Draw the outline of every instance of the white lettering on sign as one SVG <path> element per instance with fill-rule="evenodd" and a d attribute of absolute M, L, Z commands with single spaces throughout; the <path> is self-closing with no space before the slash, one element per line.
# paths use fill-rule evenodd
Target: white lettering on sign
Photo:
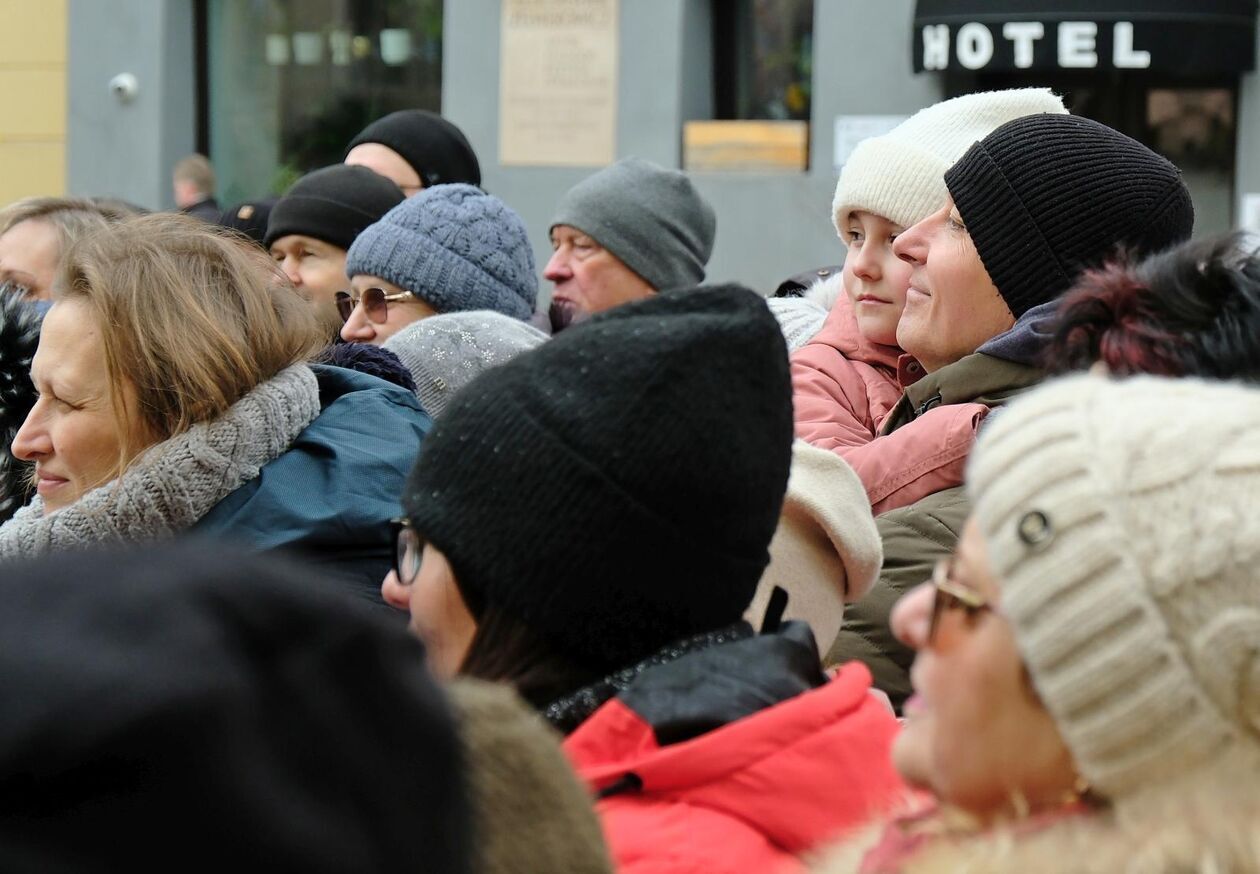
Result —
<path fill-rule="evenodd" d="M 944 70 L 949 66 L 950 43 L 950 37 L 948 25 L 940 24 L 924 26 L 922 31 L 923 43 L 923 65 L 925 70 Z"/>
<path fill-rule="evenodd" d="M 1088 69 L 1098 67 L 1099 61 L 1097 49 L 1098 23 L 1089 21 L 1069 21 L 1059 23 L 1057 30 L 1057 63 L 1060 68 Z M 955 35 L 953 49 L 958 65 L 969 70 L 979 70 L 990 64 L 995 56 L 994 33 L 986 24 L 968 22 L 959 27 Z M 1014 68 L 1028 69 L 1034 66 L 1036 43 L 1045 37 L 1045 26 L 1041 21 L 1007 22 L 1002 25 L 1002 37 L 1012 43 Z M 1112 63 L 1116 69 L 1149 69 L 1152 63 L 1151 52 L 1135 48 L 1133 22 L 1122 21 L 1114 23 Z M 946 70 L 950 64 L 950 30 L 948 24 L 927 25 L 922 28 L 924 70 Z"/>
<path fill-rule="evenodd" d="M 992 34 L 985 25 L 977 23 L 966 23 L 959 29 L 956 41 L 956 51 L 959 62 L 964 68 L 971 70 L 981 69 L 991 61 L 994 53 L 994 43 Z"/>
<path fill-rule="evenodd" d="M 1151 61 L 1150 51 L 1134 50 L 1134 28 L 1132 22 L 1117 22 L 1114 29 L 1114 43 L 1113 62 L 1115 67 L 1119 69 L 1145 69 L 1150 67 Z"/>
<path fill-rule="evenodd" d="M 1093 22 L 1061 22 L 1058 28 L 1058 63 L 1061 68 L 1097 68 L 1098 60 L 1096 50 L 1097 24 Z"/>
<path fill-rule="evenodd" d="M 1044 37 L 1044 25 L 1040 22 L 1010 22 L 1003 25 L 1003 38 L 1013 42 L 1014 54 L 1014 63 L 1017 68 L 1024 69 L 1032 67 L 1034 59 L 1034 43 Z"/>

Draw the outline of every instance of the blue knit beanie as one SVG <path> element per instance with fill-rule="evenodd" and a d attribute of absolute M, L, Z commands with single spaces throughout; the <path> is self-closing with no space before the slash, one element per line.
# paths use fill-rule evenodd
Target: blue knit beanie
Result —
<path fill-rule="evenodd" d="M 360 234 L 348 251 L 346 273 L 350 276 L 365 274 L 379 277 L 413 293 L 440 313 L 470 310 L 492 310 L 520 319 L 528 319 L 534 309 L 537 292 L 535 264 L 524 223 L 517 213 L 496 197 L 468 184 L 445 184 L 426 189 L 396 206 Z"/>

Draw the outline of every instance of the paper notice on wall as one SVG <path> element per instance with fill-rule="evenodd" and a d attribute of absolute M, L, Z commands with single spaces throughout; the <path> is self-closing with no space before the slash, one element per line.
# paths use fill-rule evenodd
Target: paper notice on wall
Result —
<path fill-rule="evenodd" d="M 834 127 L 834 167 L 838 173 L 856 147 L 862 140 L 887 133 L 908 117 L 904 115 L 847 115 L 836 117 Z"/>
<path fill-rule="evenodd" d="M 603 166 L 615 160 L 616 106 L 618 55 L 618 0 L 503 0 L 501 13 L 500 164 L 509 165 Z"/>

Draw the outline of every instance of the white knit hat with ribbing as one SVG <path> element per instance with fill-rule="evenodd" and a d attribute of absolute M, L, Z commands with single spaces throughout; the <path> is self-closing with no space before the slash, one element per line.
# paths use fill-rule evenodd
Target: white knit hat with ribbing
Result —
<path fill-rule="evenodd" d="M 1101 795 L 1118 800 L 1155 781 L 1189 771 L 1209 757 L 1239 742 L 1260 749 L 1260 520 L 1255 496 L 1260 493 L 1260 390 L 1222 383 L 1140 377 L 1121 382 L 1083 375 L 1051 383 L 1010 406 L 983 431 L 968 469 L 968 489 L 1001 593 L 1000 610 L 1008 618 L 1034 684 L 1084 776 Z"/>
<path fill-rule="evenodd" d="M 887 134 L 862 140 L 842 167 L 833 200 L 832 215 L 837 232 L 841 233 L 848 214 L 859 209 L 884 217 L 906 229 L 942 207 L 948 194 L 943 174 L 975 143 L 1003 124 L 1015 118 L 1042 113 L 1067 114 L 1061 99 L 1045 88 L 1026 88 L 969 94 L 943 101 L 919 111 Z"/>

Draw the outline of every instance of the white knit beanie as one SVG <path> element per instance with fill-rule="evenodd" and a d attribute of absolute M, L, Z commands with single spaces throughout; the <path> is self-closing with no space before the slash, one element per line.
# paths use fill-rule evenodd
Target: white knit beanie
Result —
<path fill-rule="evenodd" d="M 783 618 L 804 620 L 812 628 L 821 653 L 830 647 L 841 625 L 845 603 L 859 600 L 877 579 L 884 555 L 864 486 L 854 470 L 839 456 L 798 439 L 793 443 L 792 466 L 779 524 L 769 548 L 770 560 L 744 618 L 759 628 L 775 586 L 787 591 L 789 598 Z"/>
<path fill-rule="evenodd" d="M 548 336 L 531 325 L 496 311 L 480 310 L 435 315 L 412 323 L 386 340 L 383 347 L 395 354 L 410 371 L 416 384 L 416 394 L 425 410 L 435 418 L 441 414 L 452 396 L 481 372 L 543 343 Z"/>
<path fill-rule="evenodd" d="M 1260 490 L 1260 391 L 1226 383 L 1139 377 L 1121 382 L 1081 375 L 1049 384 L 1012 405 L 983 430 L 968 470 L 968 489 L 1001 593 L 1000 612 L 1008 618 L 1034 684 L 1084 776 L 1101 795 L 1117 800 L 1159 780 L 1189 771 L 1209 757 L 1240 743 L 1254 750 L 1260 742 Z"/>
<path fill-rule="evenodd" d="M 887 134 L 862 140 L 842 167 L 833 200 L 832 215 L 837 232 L 843 234 L 843 225 L 851 211 L 862 210 L 881 216 L 906 229 L 942 207 L 948 194 L 943 174 L 975 143 L 1003 124 L 1015 118 L 1042 113 L 1067 114 L 1062 100 L 1046 88 L 1026 88 L 969 94 L 943 101 L 919 111 Z"/>

